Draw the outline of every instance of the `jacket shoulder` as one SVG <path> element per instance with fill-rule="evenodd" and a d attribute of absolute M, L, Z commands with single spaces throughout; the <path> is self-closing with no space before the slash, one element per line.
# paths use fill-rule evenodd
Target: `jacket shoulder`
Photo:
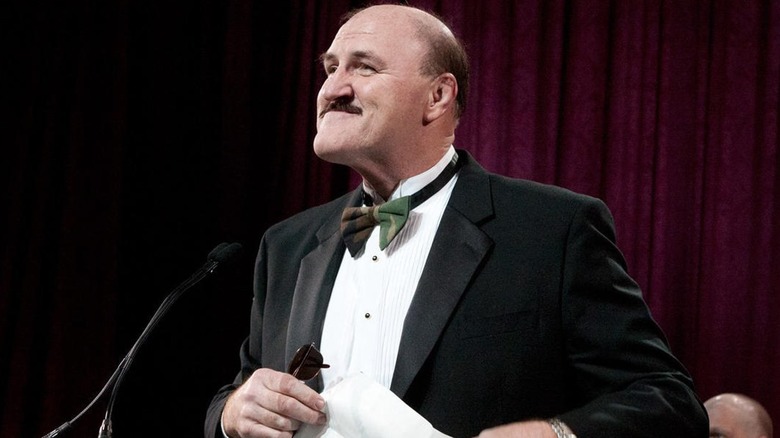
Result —
<path fill-rule="evenodd" d="M 352 191 L 324 204 L 306 209 L 269 227 L 265 233 L 264 239 L 277 239 L 286 240 L 290 238 L 299 240 L 303 240 L 307 236 L 313 236 L 324 226 L 331 226 L 338 227 L 339 220 L 341 216 L 341 211 L 348 206 L 355 195 L 355 191 Z"/>
<path fill-rule="evenodd" d="M 557 186 L 521 179 L 511 178 L 495 174 L 490 174 L 493 201 L 496 212 L 504 212 L 511 211 L 517 216 L 550 224 L 559 221 L 567 224 L 575 215 L 583 213 L 587 216 L 595 214 L 604 218 L 609 222 L 613 221 L 611 214 L 607 206 L 601 199 Z"/>

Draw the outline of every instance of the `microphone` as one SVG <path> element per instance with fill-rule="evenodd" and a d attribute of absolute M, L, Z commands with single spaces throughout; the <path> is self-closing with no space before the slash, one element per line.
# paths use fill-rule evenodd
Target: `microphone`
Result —
<path fill-rule="evenodd" d="M 170 292 L 158 308 L 141 334 L 99 393 L 86 408 L 73 418 L 47 434 L 42 438 L 52 438 L 67 430 L 97 402 L 109 388 L 113 388 L 107 406 L 105 415 L 99 430 L 99 438 L 112 438 L 112 418 L 113 408 L 121 382 L 133 361 L 138 350 L 162 318 L 181 295 L 214 271 L 220 265 L 228 262 L 235 258 L 243 247 L 238 243 L 229 243 L 223 242 L 216 246 L 208 255 L 206 263 L 190 277 Z"/>

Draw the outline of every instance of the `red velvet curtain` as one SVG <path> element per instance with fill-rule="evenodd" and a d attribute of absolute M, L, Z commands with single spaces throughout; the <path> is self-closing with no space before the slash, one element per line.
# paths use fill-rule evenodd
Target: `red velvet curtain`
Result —
<path fill-rule="evenodd" d="M 114 427 L 121 436 L 198 436 L 210 395 L 237 371 L 237 349 L 247 329 L 253 252 L 265 227 L 302 209 L 327 201 L 355 186 L 357 177 L 345 169 L 325 164 L 311 153 L 315 95 L 323 77 L 317 59 L 338 28 L 340 15 L 361 1 L 293 1 L 271 6 L 247 0 L 41 2 L 11 3 L 3 34 L 12 47 L 5 57 L 3 155 L 0 161 L 3 212 L 0 231 L 0 436 L 40 436 L 75 415 L 99 390 L 167 292 L 197 268 L 211 248 L 221 241 L 240 241 L 246 248 L 246 257 L 185 296 L 142 350 L 120 391 Z M 672 348 L 691 371 L 702 399 L 726 390 L 747 393 L 764 404 L 775 419 L 780 418 L 780 385 L 773 373 L 780 367 L 780 326 L 773 318 L 780 310 L 778 128 L 780 73 L 780 3 L 768 1 L 515 1 L 421 0 L 408 2 L 442 14 L 468 46 L 473 75 L 468 107 L 457 133 L 456 146 L 470 150 L 488 169 L 508 175 L 556 184 L 605 199 L 615 216 L 620 246 Z M 103 402 L 71 431 L 71 437 L 97 433 Z"/>

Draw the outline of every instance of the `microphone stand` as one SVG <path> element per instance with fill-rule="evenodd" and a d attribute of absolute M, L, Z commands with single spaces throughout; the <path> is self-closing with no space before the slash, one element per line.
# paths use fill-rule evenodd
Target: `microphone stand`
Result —
<path fill-rule="evenodd" d="M 113 386 L 110 398 L 108 402 L 104 418 L 100 426 L 98 438 L 112 438 L 112 421 L 113 407 L 115 403 L 119 387 L 137 352 L 160 321 L 182 294 L 213 272 L 219 264 L 228 261 L 240 251 L 241 245 L 237 243 L 228 244 L 223 242 L 213 249 L 209 254 L 207 262 L 189 278 L 176 287 L 163 301 L 135 343 L 119 364 L 114 372 L 96 397 L 91 401 L 89 405 L 71 420 L 66 422 L 43 437 L 44 438 L 53 438 L 68 429 L 96 403 L 108 389 Z"/>

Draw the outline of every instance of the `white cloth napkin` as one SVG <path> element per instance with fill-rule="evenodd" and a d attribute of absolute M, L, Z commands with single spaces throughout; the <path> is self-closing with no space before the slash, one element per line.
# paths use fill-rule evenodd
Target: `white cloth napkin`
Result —
<path fill-rule="evenodd" d="M 399 437 L 412 438 L 450 438 L 435 429 L 432 425 L 389 390 L 371 379 L 361 374 L 356 374 L 348 377 L 327 389 L 321 394 L 326 402 L 325 412 L 328 419 L 327 424 L 322 426 L 304 424 L 295 435 L 296 438 L 395 438 Z"/>

